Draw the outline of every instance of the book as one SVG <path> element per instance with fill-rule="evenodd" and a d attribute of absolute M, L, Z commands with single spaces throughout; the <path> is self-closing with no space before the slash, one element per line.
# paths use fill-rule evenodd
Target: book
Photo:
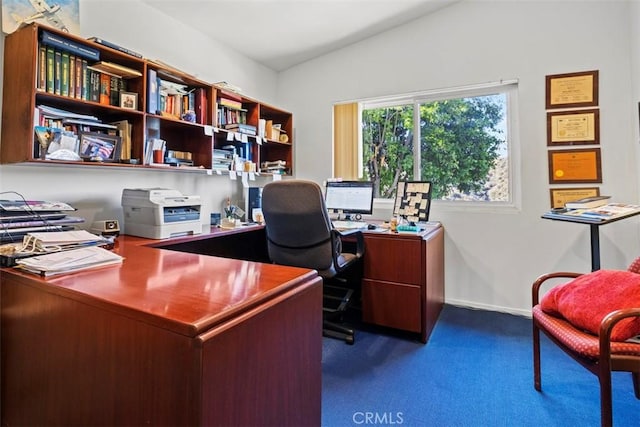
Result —
<path fill-rule="evenodd" d="M 60 89 L 60 94 L 63 96 L 69 96 L 69 63 L 70 57 L 67 52 L 61 52 L 61 66 Z"/>
<path fill-rule="evenodd" d="M 100 51 L 92 47 L 82 44 L 76 42 L 67 38 L 59 36 L 43 29 L 40 34 L 40 39 L 43 45 L 44 44 L 60 50 L 65 51 L 84 58 L 97 61 L 100 59 Z"/>
<path fill-rule="evenodd" d="M 89 68 L 100 72 L 123 78 L 130 78 L 143 76 L 141 72 L 137 70 L 121 65 L 110 62 L 105 61 L 101 61 L 93 64 L 89 66 Z"/>
<path fill-rule="evenodd" d="M 147 112 L 153 114 L 157 114 L 159 107 L 158 103 L 159 99 L 159 84 L 158 80 L 157 73 L 154 69 L 148 68 L 147 97 Z"/>
<path fill-rule="evenodd" d="M 612 196 L 596 196 L 592 197 L 589 197 L 576 200 L 565 203 L 565 207 L 568 209 L 578 209 L 593 208 L 601 206 L 606 205 L 608 200 Z"/>
<path fill-rule="evenodd" d="M 47 47 L 46 50 L 46 91 L 49 93 L 54 93 L 55 69 L 55 55 L 53 47 Z"/>
<path fill-rule="evenodd" d="M 100 91 L 99 92 L 99 104 L 110 105 L 111 97 L 111 76 L 105 73 L 100 73 L 99 82 Z"/>
<path fill-rule="evenodd" d="M 122 160 L 127 160 L 131 159 L 131 153 L 132 149 L 131 142 L 131 137 L 132 127 L 130 123 L 126 120 L 116 121 L 110 124 L 114 126 L 118 129 L 119 136 L 121 137 L 120 158 Z"/>
<path fill-rule="evenodd" d="M 228 124 L 224 125 L 225 129 L 231 131 L 237 132 L 248 135 L 255 136 L 256 134 L 256 127 L 254 126 L 242 123 L 230 123 L 232 124 Z"/>
<path fill-rule="evenodd" d="M 194 103 L 194 107 L 196 115 L 196 122 L 200 124 L 206 125 L 208 121 L 207 118 L 208 111 L 207 110 L 207 96 L 205 88 L 197 88 L 194 93 L 195 95 Z"/>
<path fill-rule="evenodd" d="M 101 74 L 96 71 L 88 69 L 87 71 L 89 74 L 90 83 L 89 88 L 89 100 L 93 102 L 100 102 L 100 78 Z"/>
<path fill-rule="evenodd" d="M 93 42 L 127 54 L 141 59 L 143 56 L 139 53 L 127 48 L 94 36 L 86 39 Z"/>
<path fill-rule="evenodd" d="M 221 105 L 228 108 L 235 109 L 242 109 L 242 102 L 240 101 L 230 99 L 222 97 L 219 97 L 218 101 L 220 105 Z"/>
<path fill-rule="evenodd" d="M 61 95 L 62 68 L 62 52 L 54 49 L 54 93 L 57 95 Z"/>
<path fill-rule="evenodd" d="M 83 82 L 82 63 L 82 59 L 76 56 L 74 65 L 75 69 L 75 84 L 74 93 L 76 99 L 82 99 L 83 93 Z"/>
<path fill-rule="evenodd" d="M 75 78 L 76 74 L 75 69 L 75 65 L 76 57 L 73 55 L 69 55 L 68 84 L 68 96 L 74 98 L 75 98 Z"/>
<path fill-rule="evenodd" d="M 90 100 L 90 86 L 91 88 L 90 74 L 88 68 L 88 64 L 87 60 L 83 59 L 81 64 L 82 68 L 82 72 L 81 83 L 82 84 L 81 91 L 81 99 L 86 100 Z"/>
<path fill-rule="evenodd" d="M 46 90 L 47 82 L 47 63 L 46 50 L 46 46 L 42 45 L 38 45 L 38 81 L 37 88 L 44 91 Z"/>

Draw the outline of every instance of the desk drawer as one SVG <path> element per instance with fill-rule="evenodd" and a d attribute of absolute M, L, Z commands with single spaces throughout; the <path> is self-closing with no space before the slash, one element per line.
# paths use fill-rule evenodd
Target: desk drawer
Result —
<path fill-rule="evenodd" d="M 420 286 L 391 282 L 363 279 L 362 284 L 362 294 L 363 320 L 369 323 L 418 333 L 422 331 L 421 320 L 421 295 Z"/>
<path fill-rule="evenodd" d="M 364 277 L 369 279 L 389 282 L 417 284 L 422 282 L 421 274 L 424 255 L 422 250 L 423 242 L 421 238 L 417 236 L 387 235 L 365 235 L 364 273 Z"/>

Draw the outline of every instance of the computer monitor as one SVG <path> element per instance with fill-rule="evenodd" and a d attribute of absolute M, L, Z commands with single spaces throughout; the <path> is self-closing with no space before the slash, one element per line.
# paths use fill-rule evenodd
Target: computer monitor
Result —
<path fill-rule="evenodd" d="M 422 222 L 427 222 L 429 217 L 431 198 L 431 182 L 427 181 L 399 181 L 397 186 L 394 206 L 393 215 L 402 217 L 411 223 Z"/>
<path fill-rule="evenodd" d="M 373 209 L 373 182 L 369 181 L 327 181 L 325 191 L 325 204 L 328 211 L 331 212 L 345 215 L 345 219 L 351 220 L 354 215 L 356 219 L 360 219 L 362 214 L 371 214 Z"/>

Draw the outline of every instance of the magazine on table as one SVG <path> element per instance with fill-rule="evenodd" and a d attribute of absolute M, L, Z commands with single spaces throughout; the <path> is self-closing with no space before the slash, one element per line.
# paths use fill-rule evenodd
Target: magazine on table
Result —
<path fill-rule="evenodd" d="M 585 209 L 571 209 L 558 214 L 567 217 L 573 217 L 597 220 L 607 220 L 622 217 L 640 212 L 640 205 L 621 203 L 610 203 L 598 207 Z"/>

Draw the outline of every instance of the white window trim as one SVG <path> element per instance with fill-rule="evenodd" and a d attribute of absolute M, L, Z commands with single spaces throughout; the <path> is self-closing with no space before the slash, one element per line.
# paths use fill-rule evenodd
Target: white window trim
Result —
<path fill-rule="evenodd" d="M 385 97 L 368 98 L 358 101 L 360 105 L 360 112 L 359 116 L 361 121 L 361 111 L 365 109 L 381 108 L 406 104 L 417 104 L 438 100 L 478 96 L 492 94 L 497 90 L 506 93 L 508 115 L 507 126 L 509 161 L 509 184 L 510 202 L 452 201 L 444 200 L 433 200 L 432 204 L 447 212 L 454 212 L 519 213 L 521 209 L 521 162 L 518 117 L 518 101 L 517 97 L 518 79 L 510 79 L 453 88 L 446 88 L 423 91 Z M 376 199 L 376 204 L 384 205 L 386 199 Z M 419 114 L 416 108 L 413 114 Z"/>

